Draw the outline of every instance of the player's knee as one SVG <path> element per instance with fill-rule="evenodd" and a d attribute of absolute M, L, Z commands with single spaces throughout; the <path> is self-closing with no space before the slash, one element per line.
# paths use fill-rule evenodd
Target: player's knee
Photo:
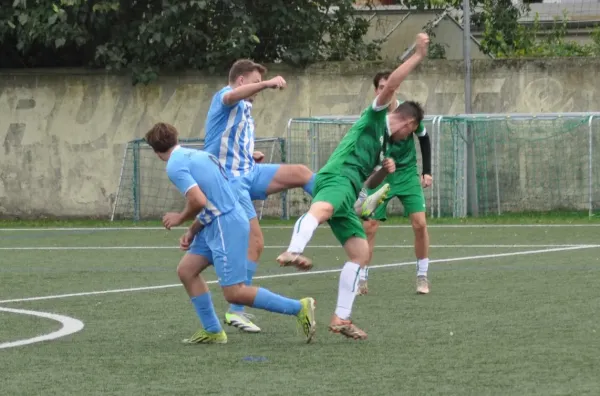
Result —
<path fill-rule="evenodd" d="M 198 276 L 199 272 L 197 266 L 192 265 L 187 261 L 181 261 L 177 268 L 177 274 L 180 280 L 184 284 L 186 284 Z"/>
<path fill-rule="evenodd" d="M 379 222 L 376 220 L 369 219 L 371 220 L 368 220 L 364 221 L 363 226 L 368 240 L 370 240 L 374 238 L 379 226 Z"/>
<path fill-rule="evenodd" d="M 421 234 L 425 233 L 427 229 L 426 218 L 423 212 L 418 214 L 412 217 L 411 221 L 413 230 L 417 234 Z"/>
<path fill-rule="evenodd" d="M 327 202 L 314 202 L 311 206 L 308 212 L 317 219 L 320 224 L 328 220 L 333 216 L 334 210 L 333 206 Z"/>
<path fill-rule="evenodd" d="M 223 287 L 223 294 L 225 299 L 228 303 L 233 304 L 245 305 L 244 296 L 244 287 L 243 283 L 241 284 L 233 285 L 231 286 Z"/>

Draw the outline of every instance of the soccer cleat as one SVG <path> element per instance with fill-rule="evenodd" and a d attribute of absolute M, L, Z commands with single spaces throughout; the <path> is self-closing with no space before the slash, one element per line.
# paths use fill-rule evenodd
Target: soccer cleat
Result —
<path fill-rule="evenodd" d="M 306 337 L 308 343 L 310 343 L 316 331 L 315 306 L 316 306 L 315 299 L 308 297 L 300 300 L 302 307 L 300 311 L 297 315 L 297 322 Z"/>
<path fill-rule="evenodd" d="M 422 276 L 417 276 L 416 286 L 417 284 L 416 290 L 417 294 L 428 294 L 429 292 L 429 282 L 427 276 L 426 276 L 420 275 Z"/>
<path fill-rule="evenodd" d="M 230 326 L 235 327 L 245 332 L 252 333 L 257 333 L 261 331 L 261 329 L 249 319 L 254 318 L 254 316 L 245 312 L 226 312 L 225 315 L 224 323 Z"/>
<path fill-rule="evenodd" d="M 367 197 L 366 199 L 358 209 L 357 213 L 362 219 L 366 219 L 370 218 L 373 213 L 377 208 L 381 204 L 385 201 L 390 190 L 390 186 L 387 182 L 381 188 L 374 193 Z"/>
<path fill-rule="evenodd" d="M 356 294 L 357 296 L 366 295 L 368 294 L 368 287 L 367 280 L 359 280 L 358 286 L 356 292 Z"/>
<path fill-rule="evenodd" d="M 291 266 L 295 266 L 299 270 L 303 271 L 307 271 L 311 269 L 313 265 L 312 266 L 312 261 L 308 258 L 300 254 L 296 253 L 288 252 L 284 252 L 278 256 L 276 260 L 280 265 L 284 267 Z"/>
<path fill-rule="evenodd" d="M 202 329 L 195 333 L 190 339 L 185 339 L 181 342 L 188 344 L 223 344 L 227 343 L 227 337 L 226 333 L 222 330 L 217 333 L 212 333 Z"/>
<path fill-rule="evenodd" d="M 341 334 L 348 338 L 351 338 L 357 340 L 363 340 L 367 339 L 367 334 L 362 330 L 353 324 L 351 320 L 344 320 L 334 315 L 330 324 L 329 329 L 331 332 Z"/>

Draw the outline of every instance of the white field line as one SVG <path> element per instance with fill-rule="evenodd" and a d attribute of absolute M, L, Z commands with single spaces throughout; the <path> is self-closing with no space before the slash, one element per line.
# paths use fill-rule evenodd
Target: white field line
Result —
<path fill-rule="evenodd" d="M 162 250 L 166 249 L 171 250 L 179 249 L 179 246 L 55 246 L 43 247 L 37 246 L 27 247 L 0 247 L 0 251 L 62 251 L 85 250 Z M 600 245 L 584 244 L 490 244 L 456 245 L 449 244 L 445 245 L 431 245 L 430 248 L 552 248 L 575 247 L 600 247 Z M 378 245 L 374 248 L 397 248 L 401 249 L 408 248 L 414 248 L 414 245 Z M 341 245 L 309 245 L 308 248 L 324 248 L 328 249 L 337 248 L 341 248 Z M 271 245 L 263 247 L 266 249 L 286 249 L 288 245 Z"/>
<path fill-rule="evenodd" d="M 19 232 L 54 231 L 135 231 L 164 230 L 164 227 L 150 227 L 141 226 L 139 227 L 52 227 L 46 228 L 42 227 L 36 228 L 0 228 L 0 232 Z M 600 227 L 600 222 L 593 224 L 496 224 L 482 224 L 484 225 L 468 224 L 428 225 L 428 228 L 519 228 L 559 228 L 582 227 Z M 292 229 L 293 225 L 267 225 L 260 227 L 263 229 Z M 382 225 L 378 228 L 411 228 L 411 225 Z M 184 230 L 188 227 L 174 227 L 173 230 Z M 319 228 L 329 228 L 326 224 Z"/>
<path fill-rule="evenodd" d="M 0 312 L 7 312 L 17 314 L 33 316 L 49 319 L 59 322 L 62 326 L 61 329 L 51 333 L 26 339 L 9 342 L 0 343 L 0 349 L 23 346 L 35 343 L 57 339 L 80 331 L 84 328 L 84 324 L 79 320 L 70 317 L 44 312 L 8 308 L 0 307 Z"/>
<path fill-rule="evenodd" d="M 182 285 L 178 283 L 153 286 L 119 289 L 64 294 L 12 299 L 0 300 L 0 304 L 24 302 L 47 300 L 97 295 L 153 290 L 179 287 Z M 461 261 L 488 259 L 516 256 L 567 251 L 585 249 L 598 247 L 598 245 L 583 245 L 581 246 L 562 247 L 554 248 L 524 251 L 470 256 L 431 260 L 430 263 L 447 263 Z M 316 275 L 323 274 L 336 273 L 341 271 L 341 269 L 329 269 L 323 270 L 304 272 L 296 272 L 259 276 L 254 277 L 254 279 L 268 279 Z M 415 265 L 415 261 L 370 266 L 369 269 L 375 269 Z M 214 284 L 218 281 L 208 281 L 209 284 Z"/>

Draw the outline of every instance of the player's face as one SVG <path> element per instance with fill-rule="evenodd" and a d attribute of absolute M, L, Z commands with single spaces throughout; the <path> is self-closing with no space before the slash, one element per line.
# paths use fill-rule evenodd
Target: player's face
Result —
<path fill-rule="evenodd" d="M 378 96 L 383 90 L 384 89 L 387 82 L 387 79 L 381 79 L 378 84 L 377 88 L 375 90 L 375 96 Z"/>
<path fill-rule="evenodd" d="M 399 115 L 393 115 L 389 117 L 389 125 L 391 133 L 391 137 L 392 141 L 397 141 L 404 140 L 414 133 L 418 127 L 418 124 L 414 118 L 406 117 Z"/>
<path fill-rule="evenodd" d="M 245 74 L 239 77 L 239 81 L 238 86 L 249 84 L 262 82 L 262 77 L 260 73 L 255 70 L 253 71 Z M 252 103 L 254 100 L 257 94 L 256 94 L 246 99 L 250 102 Z"/>

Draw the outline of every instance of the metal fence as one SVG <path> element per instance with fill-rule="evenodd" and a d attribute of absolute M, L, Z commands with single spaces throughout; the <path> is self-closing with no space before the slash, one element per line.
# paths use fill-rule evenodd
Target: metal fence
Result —
<path fill-rule="evenodd" d="M 463 217 L 469 215 L 485 215 L 521 212 L 560 211 L 587 211 L 590 216 L 600 208 L 600 156 L 595 153 L 600 143 L 600 113 L 558 113 L 554 114 L 484 114 L 449 116 L 429 116 L 424 121 L 432 142 L 432 164 L 434 184 L 426 193 L 429 214 L 434 217 Z M 302 163 L 316 171 L 322 167 L 341 139 L 359 116 L 297 118 L 289 120 L 286 138 L 286 157 L 289 163 Z M 288 216 L 296 216 L 307 210 L 311 199 L 302 191 L 294 190 L 287 193 L 286 211 Z M 388 209 L 391 214 L 402 214 L 400 202 L 393 202 Z M 417 147 L 418 160 L 420 163 L 420 153 Z"/>

